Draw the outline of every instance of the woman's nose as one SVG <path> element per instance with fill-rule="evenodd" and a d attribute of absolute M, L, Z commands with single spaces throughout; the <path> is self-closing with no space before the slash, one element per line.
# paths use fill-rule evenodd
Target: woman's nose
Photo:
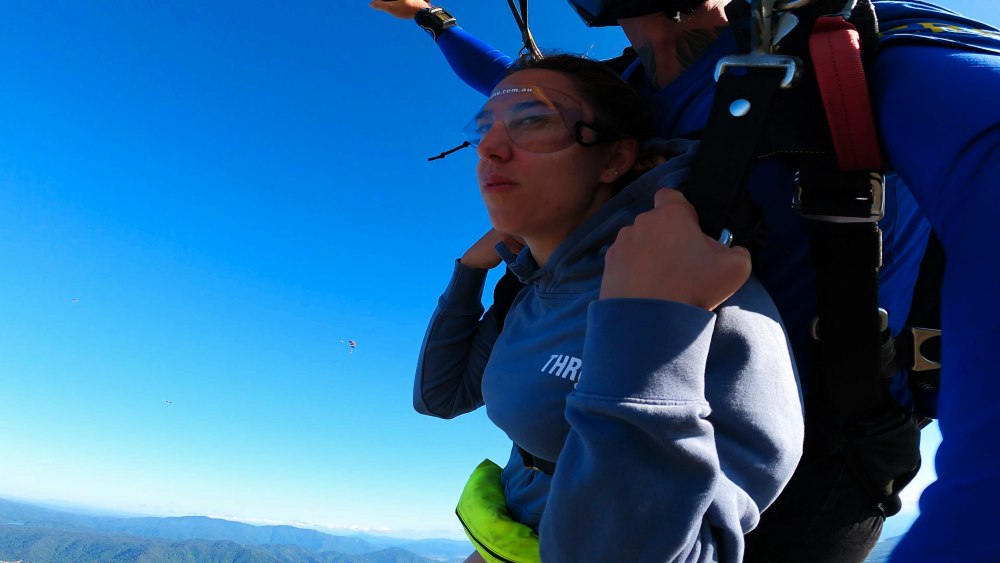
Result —
<path fill-rule="evenodd" d="M 502 161 L 509 160 L 512 154 L 511 142 L 505 124 L 499 121 L 490 128 L 482 139 L 477 147 L 477 152 L 482 159 L 486 159 L 497 158 Z"/>

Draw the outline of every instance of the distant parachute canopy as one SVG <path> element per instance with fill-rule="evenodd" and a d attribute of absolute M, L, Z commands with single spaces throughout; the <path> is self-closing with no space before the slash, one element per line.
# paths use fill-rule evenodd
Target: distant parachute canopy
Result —
<path fill-rule="evenodd" d="M 79 301 L 77 298 L 73 298 L 72 301 L 74 304 L 79 302 Z"/>
<path fill-rule="evenodd" d="M 168 400 L 164 400 L 164 403 L 165 401 L 167 407 L 169 408 L 169 407 L 172 403 L 172 401 Z"/>
<path fill-rule="evenodd" d="M 356 342 L 352 340 L 347 341 L 352 349 L 356 348 Z"/>

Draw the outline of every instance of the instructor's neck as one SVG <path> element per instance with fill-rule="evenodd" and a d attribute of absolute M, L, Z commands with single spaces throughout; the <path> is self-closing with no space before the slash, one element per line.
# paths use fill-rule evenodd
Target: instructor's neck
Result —
<path fill-rule="evenodd" d="M 729 0 L 708 0 L 694 12 L 683 16 L 683 21 L 676 21 L 661 13 L 619 20 L 620 25 L 642 61 L 647 79 L 654 89 L 663 88 L 675 79 L 701 56 L 729 25 L 724 10 Z"/>

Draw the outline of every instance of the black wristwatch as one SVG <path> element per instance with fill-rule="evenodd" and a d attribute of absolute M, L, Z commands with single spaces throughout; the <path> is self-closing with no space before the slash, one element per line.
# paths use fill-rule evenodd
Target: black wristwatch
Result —
<path fill-rule="evenodd" d="M 449 13 L 442 8 L 437 6 L 425 9 L 417 13 L 414 19 L 419 26 L 432 35 L 436 43 L 441 33 L 446 29 L 456 25 L 456 19 Z"/>

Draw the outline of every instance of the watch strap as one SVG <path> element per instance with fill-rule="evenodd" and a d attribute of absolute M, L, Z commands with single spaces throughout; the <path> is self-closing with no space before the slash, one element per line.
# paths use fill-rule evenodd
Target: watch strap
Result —
<path fill-rule="evenodd" d="M 440 34 L 447 29 L 456 25 L 456 19 L 449 13 L 441 7 L 435 6 L 419 11 L 414 18 L 414 19 L 419 26 L 430 34 L 436 43 Z"/>

